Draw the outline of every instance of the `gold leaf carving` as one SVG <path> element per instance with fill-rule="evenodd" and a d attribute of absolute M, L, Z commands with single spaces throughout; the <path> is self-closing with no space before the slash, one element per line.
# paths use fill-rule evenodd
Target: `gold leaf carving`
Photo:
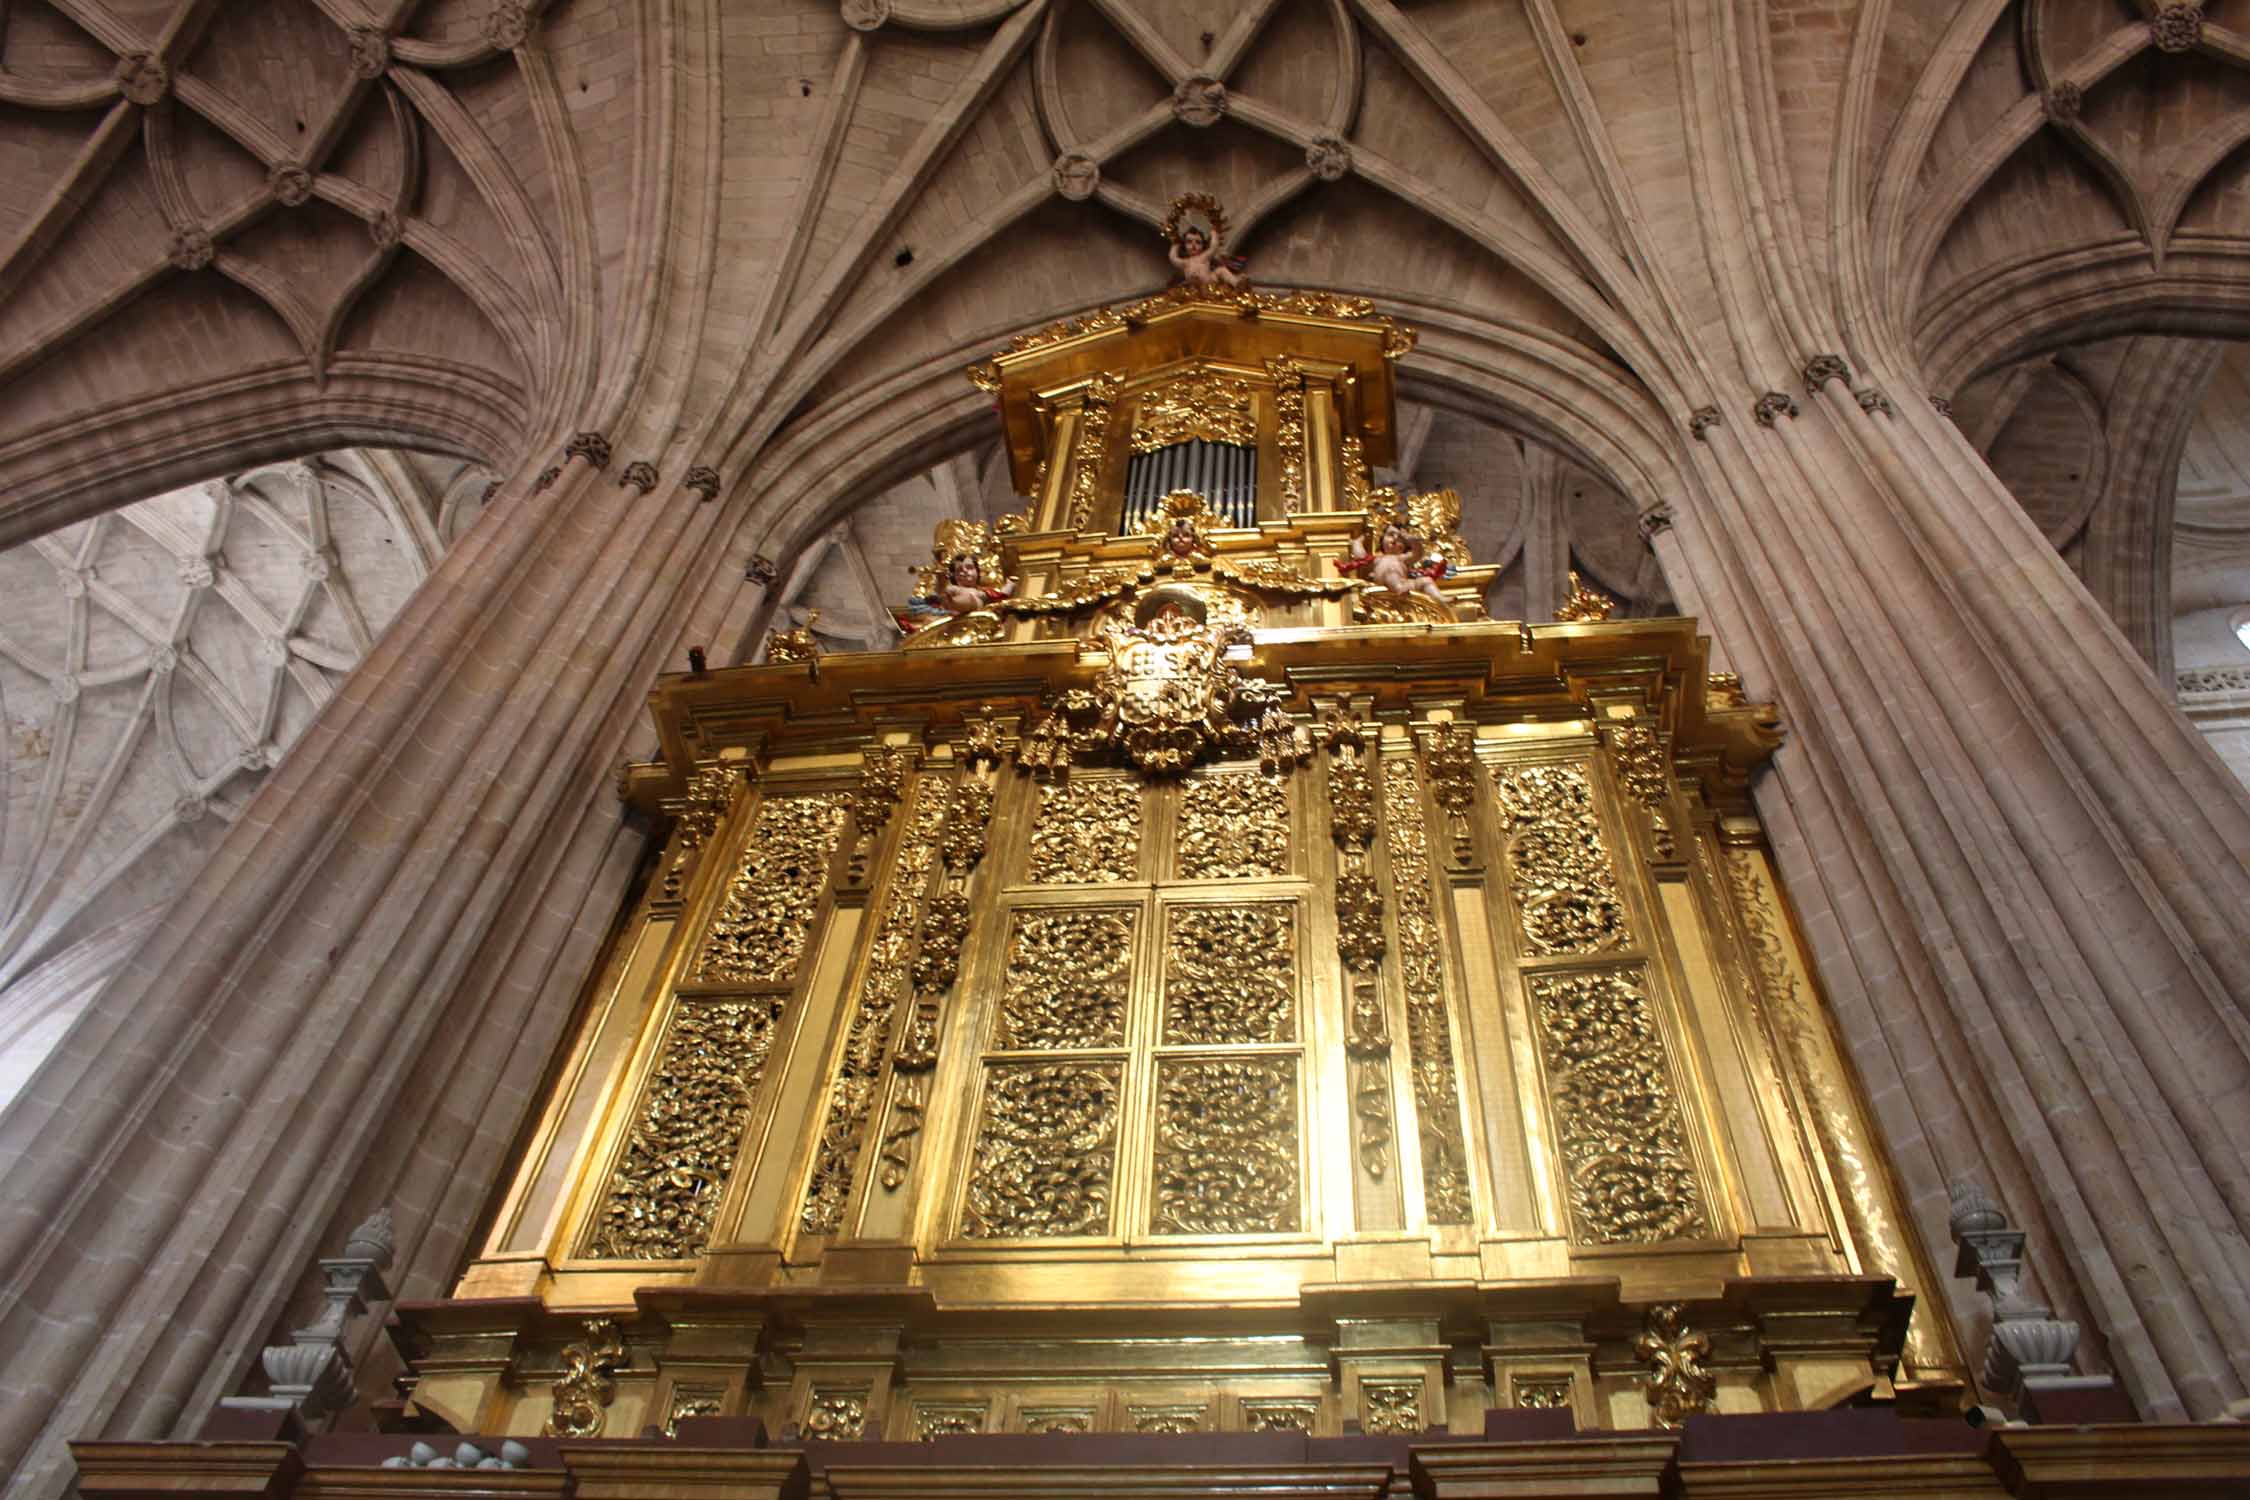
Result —
<path fill-rule="evenodd" d="M 1246 1398 L 1241 1402 L 1245 1427 L 1252 1432 L 1295 1432 L 1311 1435 L 1318 1420 L 1319 1402 L 1311 1399 L 1278 1399 Z"/>
<path fill-rule="evenodd" d="M 697 764 L 684 795 L 670 806 L 676 818 L 678 831 L 674 856 L 666 872 L 660 898 L 676 901 L 683 893 L 687 878 L 695 868 L 700 851 L 714 834 L 744 782 L 741 763 L 702 759 Z"/>
<path fill-rule="evenodd" d="M 1077 1407 L 1067 1408 L 1025 1407 L 1021 1414 L 1024 1432 L 1036 1434 L 1084 1434 L 1092 1431 L 1095 1415 L 1093 1408 Z"/>
<path fill-rule="evenodd" d="M 1684 1118 L 1661 1034 L 1640 976 L 1629 970 L 1534 974 L 1529 981 L 1546 1078 L 1578 1240 L 1582 1243 L 1652 1243 L 1709 1234 L 1702 1192 L 1686 1139 Z"/>
<path fill-rule="evenodd" d="M 769 798 L 759 809 L 741 859 L 699 954 L 694 977 L 698 980 L 737 983 L 786 983 L 792 979 L 811 932 L 812 922 L 847 815 L 849 798 L 835 794 Z"/>
<path fill-rule="evenodd" d="M 814 1388 L 803 1426 L 803 1436 L 810 1438 L 838 1441 L 858 1440 L 864 1436 L 867 1424 L 868 1389 L 862 1388 L 837 1389 Z"/>
<path fill-rule="evenodd" d="M 1110 1231 L 1122 1063 L 1113 1059 L 1083 1062 L 991 1065 L 988 1074 L 983 1115 L 973 1152 L 961 1231 L 968 1238 L 1032 1238 L 1106 1234 Z"/>
<path fill-rule="evenodd" d="M 1635 721 L 1610 725 L 1604 733 L 1625 791 L 1647 811 L 1653 856 L 1661 861 L 1676 857 L 1676 848 L 1671 816 L 1671 775 L 1662 740 L 1649 724 Z"/>
<path fill-rule="evenodd" d="M 627 1140 L 604 1194 L 603 1209 L 583 1253 L 597 1259 L 648 1260 L 682 1259 L 700 1254 L 707 1240 L 713 1211 L 731 1173 L 784 1005 L 776 998 L 724 1001 L 685 997 L 675 1010 Z"/>
<path fill-rule="evenodd" d="M 1527 945 L 1534 954 L 1599 952 L 1624 946 L 1630 939 L 1612 862 L 1601 833 L 1589 777 L 1583 767 L 1562 765 L 1504 767 L 1495 773 L 1495 787 L 1502 820 L 1510 887 L 1519 912 Z"/>
<path fill-rule="evenodd" d="M 1289 870 L 1289 824 L 1286 785 L 1278 778 L 1253 771 L 1199 774 L 1187 783 L 1180 816 L 1177 859 L 1182 879 L 1223 879 L 1283 875 Z"/>
<path fill-rule="evenodd" d="M 1009 936 L 999 1013 L 992 1045 L 996 1050 L 1106 1047 L 1123 1045 L 1133 936 L 1138 913 L 1132 908 L 1061 907 L 1020 910 L 1015 914 Z"/>
<path fill-rule="evenodd" d="M 1365 1410 L 1363 1429 L 1367 1434 L 1377 1436 L 1419 1435 L 1426 1427 L 1421 1408 L 1423 1390 L 1421 1380 L 1400 1381 L 1363 1381 L 1362 1388 Z"/>
<path fill-rule="evenodd" d="M 929 776 L 917 786 L 911 824 L 898 844 L 857 1000 L 849 1022 L 799 1219 L 806 1233 L 835 1233 L 841 1226 L 871 1114 L 883 1077 L 886 1048 L 908 987 L 911 950 L 929 873 L 936 862 L 938 834 L 951 804 L 950 787 Z"/>
<path fill-rule="evenodd" d="M 1307 434 L 1304 417 L 1305 371 L 1301 361 L 1285 354 L 1268 360 L 1265 365 L 1276 386 L 1277 435 L 1276 446 L 1281 465 L 1279 487 L 1284 513 L 1294 515 L 1307 506 L 1305 457 Z"/>
<path fill-rule="evenodd" d="M 1513 1404 L 1519 1409 L 1569 1409 L 1573 1404 L 1573 1381 L 1568 1375 L 1555 1376 L 1517 1376 L 1512 1381 Z"/>
<path fill-rule="evenodd" d="M 1163 982 L 1163 1040 L 1167 1044 L 1277 1043 L 1295 1041 L 1297 943 L 1294 907 L 1287 903 L 1246 904 L 1227 907 L 1171 907 L 1167 912 Z"/>
<path fill-rule="evenodd" d="M 1030 879 L 1038 883 L 1108 883 L 1130 881 L 1137 876 L 1141 821 L 1140 788 L 1136 780 L 1074 777 L 1066 781 L 1043 783 L 1031 842 Z"/>
<path fill-rule="evenodd" d="M 1384 779 L 1384 822 L 1395 890 L 1399 963 L 1406 996 L 1409 1053 L 1416 1101 L 1428 1213 L 1431 1223 L 1468 1223 L 1471 1217 L 1471 1194 L 1460 1117 L 1460 1098 L 1442 982 L 1443 935 L 1430 888 L 1432 876 L 1427 828 L 1417 769 L 1409 759 L 1389 762 Z"/>
<path fill-rule="evenodd" d="M 1143 453 L 1194 439 L 1245 446 L 1255 443 L 1255 420 L 1250 386 L 1242 379 L 1196 373 L 1176 380 L 1159 390 L 1142 397 L 1135 418 L 1131 441 L 1134 452 Z"/>
<path fill-rule="evenodd" d="M 1296 1062 L 1288 1056 L 1214 1059 L 1165 1059 L 1160 1062 L 1157 1095 L 1154 1232 L 1161 1234 L 1234 1234 L 1294 1231 L 1300 1227 L 1298 1170 Z"/>
<path fill-rule="evenodd" d="M 615 1389 L 609 1373 L 627 1362 L 627 1352 L 611 1318 L 587 1319 L 584 1341 L 566 1346 L 562 1352 L 562 1373 L 552 1386 L 553 1412 L 544 1427 L 543 1435 L 551 1437 L 586 1438 L 600 1435 Z"/>
<path fill-rule="evenodd" d="M 914 1417 L 915 1435 L 919 1441 L 929 1441 L 942 1436 L 971 1435 L 984 1432 L 988 1408 L 981 1404 L 916 1405 Z"/>
<path fill-rule="evenodd" d="M 1171 1435 L 1197 1433 L 1205 1431 L 1205 1409 L 1200 1406 L 1135 1406 L 1129 1408 L 1128 1416 L 1134 1432 Z"/>
<path fill-rule="evenodd" d="M 1067 523 L 1072 530 L 1083 530 L 1090 524 L 1100 485 L 1112 404 L 1122 390 L 1122 381 L 1113 374 L 1098 374 L 1092 378 L 1084 395 L 1074 450 L 1071 497 Z"/>
<path fill-rule="evenodd" d="M 677 1438 L 679 1422 L 685 1418 L 720 1415 L 723 1409 L 724 1387 L 681 1385 L 674 1388 L 668 1407 L 664 1433 L 669 1438 Z"/>
<path fill-rule="evenodd" d="M 1717 1379 L 1701 1364 L 1710 1352 L 1709 1337 L 1683 1324 L 1680 1304 L 1659 1304 L 1649 1309 L 1645 1331 L 1636 1339 L 1635 1353 L 1649 1368 L 1644 1381 L 1656 1423 L 1665 1428 L 1678 1428 L 1686 1416 L 1712 1411 Z"/>

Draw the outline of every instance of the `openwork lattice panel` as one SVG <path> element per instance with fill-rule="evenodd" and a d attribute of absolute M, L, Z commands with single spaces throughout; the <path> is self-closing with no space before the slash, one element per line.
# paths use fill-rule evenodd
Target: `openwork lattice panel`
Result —
<path fill-rule="evenodd" d="M 996 1050 L 1069 1049 L 1119 1046 L 1125 1041 L 1133 944 L 1140 914 L 1136 908 L 1059 907 L 1017 910 L 1012 919 L 1004 963 L 1001 999 L 991 1046 Z"/>
<path fill-rule="evenodd" d="M 1163 1041 L 1167 1044 L 1285 1043 L 1296 1040 L 1297 928 L 1295 906 L 1287 901 L 1223 906 L 1172 907 L 1166 913 L 1163 960 Z"/>
<path fill-rule="evenodd" d="M 1297 1064 L 1294 1056 L 1164 1059 L 1158 1065 L 1152 1230 L 1159 1234 L 1211 1235 L 1292 1232 L 1301 1228 Z"/>
<path fill-rule="evenodd" d="M 973 1147 L 961 1223 L 963 1237 L 997 1239 L 1103 1235 L 1111 1230 L 1123 1063 L 1119 1059 L 1046 1063 L 1000 1063 L 989 1067 L 981 1116 Z"/>

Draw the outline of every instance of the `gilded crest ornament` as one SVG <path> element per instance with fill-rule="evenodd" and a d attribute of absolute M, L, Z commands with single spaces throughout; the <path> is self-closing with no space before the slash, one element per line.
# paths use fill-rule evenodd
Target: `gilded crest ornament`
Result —
<path fill-rule="evenodd" d="M 1701 1362 L 1711 1354 L 1709 1337 L 1685 1325 L 1680 1304 L 1660 1304 L 1649 1308 L 1645 1331 L 1635 1340 L 1635 1354 L 1649 1367 L 1645 1382 L 1652 1411 L 1659 1426 L 1676 1429 L 1687 1416 L 1711 1411 L 1717 1381 Z"/>
<path fill-rule="evenodd" d="M 1141 770 L 1160 775 L 1182 771 L 1212 749 L 1227 748 L 1300 762 L 1311 754 L 1310 735 L 1281 714 L 1279 689 L 1239 674 L 1224 658 L 1229 647 L 1249 641 L 1248 631 L 1236 620 L 1217 619 L 1203 598 L 1183 588 L 1150 590 L 1131 618 L 1113 619 L 1097 636 L 1111 661 L 1092 689 L 1066 692 L 1019 749 L 1019 763 L 1036 770 L 1063 770 L 1087 752 L 1114 746 Z"/>
<path fill-rule="evenodd" d="M 586 1321 L 584 1341 L 566 1346 L 562 1353 L 562 1374 L 553 1384 L 553 1413 L 545 1427 L 545 1437 L 587 1438 L 599 1435 L 615 1389 L 609 1373 L 627 1362 L 627 1351 L 611 1318 L 597 1318 Z"/>

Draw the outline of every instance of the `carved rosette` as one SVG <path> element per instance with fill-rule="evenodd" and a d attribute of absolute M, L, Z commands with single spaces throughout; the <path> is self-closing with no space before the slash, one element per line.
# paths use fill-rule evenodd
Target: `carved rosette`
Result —
<path fill-rule="evenodd" d="M 120 91 L 129 102 L 146 107 L 161 103 L 171 88 L 169 69 L 161 59 L 147 52 L 133 52 L 118 57 L 114 72 Z"/>
<path fill-rule="evenodd" d="M 511 51 L 523 45 L 530 33 L 531 17 L 523 0 L 496 0 L 485 14 L 482 30 L 486 43 L 498 51 Z"/>
<path fill-rule="evenodd" d="M 1409 1058 L 1416 1102 L 1428 1218 L 1433 1224 L 1470 1223 L 1472 1202 L 1461 1118 L 1460 1093 L 1442 981 L 1443 935 L 1431 890 L 1433 874 L 1419 772 L 1412 760 L 1401 758 L 1384 765 L 1383 820 L 1395 895 L 1399 966 L 1406 997 Z"/>
<path fill-rule="evenodd" d="M 2153 41 L 2159 51 L 2176 54 L 2191 51 L 2201 43 L 2206 18 L 2200 3 L 2167 3 L 2160 8 L 2150 24 Z"/>
<path fill-rule="evenodd" d="M 268 174 L 268 185 L 277 202 L 286 207 L 299 207 L 311 197 L 314 184 L 313 176 L 304 166 L 292 163 L 283 163 L 273 167 Z"/>
<path fill-rule="evenodd" d="M 1194 75 L 1183 79 L 1176 85 L 1172 99 L 1173 112 L 1180 121 L 1193 127 L 1202 128 L 1215 124 L 1226 112 L 1228 105 L 1228 93 L 1224 83 L 1207 75 Z"/>
<path fill-rule="evenodd" d="M 174 231 L 166 254 L 168 261 L 175 269 L 185 271 L 199 270 L 211 265 L 215 257 L 215 247 L 211 236 L 203 228 L 192 226 Z"/>
<path fill-rule="evenodd" d="M 1351 171 L 1352 157 L 1348 143 L 1335 136 L 1319 136 L 1306 147 L 1306 166 L 1316 179 L 1327 182 L 1339 181 Z"/>
<path fill-rule="evenodd" d="M 391 52 L 389 38 L 380 30 L 365 26 L 352 26 L 347 34 L 352 74 L 363 80 L 371 80 L 381 76 L 389 65 Z"/>
<path fill-rule="evenodd" d="M 1057 194 L 1068 201 L 1085 201 L 1093 197 L 1099 187 L 1101 176 L 1099 164 L 1094 158 L 1082 152 L 1072 151 L 1059 156 L 1051 167 L 1051 182 Z"/>

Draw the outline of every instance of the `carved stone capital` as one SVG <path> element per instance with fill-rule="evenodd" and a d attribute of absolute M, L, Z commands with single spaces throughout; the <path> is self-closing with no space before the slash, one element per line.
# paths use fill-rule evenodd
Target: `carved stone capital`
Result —
<path fill-rule="evenodd" d="M 1698 441 L 1707 441 L 1707 433 L 1709 429 L 1722 423 L 1723 419 L 1720 409 L 1714 405 L 1705 405 L 1697 408 L 1691 415 L 1688 423 L 1692 436 Z"/>
<path fill-rule="evenodd" d="M 1932 407 L 1942 416 L 1950 418 L 1953 413 L 1953 405 L 1949 398 L 1938 395 L 1932 395 L 1930 399 Z"/>
<path fill-rule="evenodd" d="M 745 575 L 746 581 L 769 587 L 778 579 L 778 565 L 773 559 L 763 554 L 755 554 L 746 566 Z"/>
<path fill-rule="evenodd" d="M 1674 513 L 1668 504 L 1660 503 L 1639 515 L 1638 528 L 1643 540 L 1652 543 L 1656 536 L 1669 531 L 1674 523 Z"/>
<path fill-rule="evenodd" d="M 1855 390 L 1854 395 L 1861 410 L 1871 415 L 1895 416 L 1895 407 L 1890 398 L 1877 387 L 1869 386 Z"/>
<path fill-rule="evenodd" d="M 534 493 L 543 492 L 552 486 L 560 476 L 562 471 L 560 466 L 549 466 L 541 471 L 535 480 L 532 488 Z"/>
<path fill-rule="evenodd" d="M 1761 396 L 1753 407 L 1753 417 L 1758 426 L 1770 429 L 1774 427 L 1778 418 L 1785 415 L 1793 419 L 1801 413 L 1798 403 L 1785 392 L 1769 391 Z"/>
<path fill-rule="evenodd" d="M 841 18 L 848 27 L 856 31 L 871 32 L 880 28 L 891 18 L 891 0 L 842 0 L 840 11 Z"/>
<path fill-rule="evenodd" d="M 1227 90 L 1222 82 L 1207 75 L 1195 75 L 1182 80 L 1174 90 L 1171 102 L 1175 117 L 1192 127 L 1203 128 L 1216 123 L 1226 112 L 1228 100 Z"/>
<path fill-rule="evenodd" d="M 597 470 L 605 470 L 611 461 L 612 453 L 610 443 L 603 434 L 591 431 L 581 431 L 572 437 L 564 447 L 565 459 L 584 458 L 589 465 Z"/>
<path fill-rule="evenodd" d="M 144 51 L 122 55 L 116 63 L 115 75 L 121 92 L 127 100 L 137 105 L 152 106 L 160 102 L 169 92 L 171 82 L 168 68 L 160 58 Z"/>
<path fill-rule="evenodd" d="M 644 460 L 637 460 L 627 464 L 619 476 L 621 485 L 632 488 L 645 495 L 657 487 L 660 477 L 659 472 L 654 465 Z"/>
<path fill-rule="evenodd" d="M 1335 136 L 1322 136 L 1316 138 L 1308 145 L 1305 158 L 1307 167 L 1318 180 L 1331 182 L 1339 180 L 1348 174 L 1352 165 L 1352 155 L 1348 143 Z"/>
<path fill-rule="evenodd" d="M 1834 379 L 1849 383 L 1851 372 L 1848 362 L 1841 355 L 1821 354 L 1809 359 L 1802 372 L 1808 396 L 1818 396 L 1825 384 Z"/>
<path fill-rule="evenodd" d="M 1098 189 L 1101 177 L 1099 164 L 1088 154 L 1072 151 L 1056 158 L 1051 170 L 1051 181 L 1057 194 L 1069 201 L 1084 201 L 1091 198 Z"/>
<path fill-rule="evenodd" d="M 184 271 L 198 270 L 211 265 L 215 255 L 215 247 L 209 234 L 203 228 L 190 226 L 174 232 L 167 251 L 167 259 L 174 268 Z"/>
<path fill-rule="evenodd" d="M 389 65 L 391 52 L 389 38 L 380 29 L 364 26 L 354 26 L 349 31 L 350 60 L 353 73 L 359 78 L 371 80 L 382 75 Z"/>
<path fill-rule="evenodd" d="M 722 480 L 718 470 L 706 464 L 690 467 L 683 479 L 684 487 L 699 494 L 702 500 L 707 503 L 716 499 L 722 487 Z"/>
<path fill-rule="evenodd" d="M 2205 18 L 2201 5 L 2192 3 L 2171 3 L 2163 6 L 2149 24 L 2153 41 L 2158 50 L 2168 53 L 2183 53 L 2195 49 L 2201 42 Z"/>

